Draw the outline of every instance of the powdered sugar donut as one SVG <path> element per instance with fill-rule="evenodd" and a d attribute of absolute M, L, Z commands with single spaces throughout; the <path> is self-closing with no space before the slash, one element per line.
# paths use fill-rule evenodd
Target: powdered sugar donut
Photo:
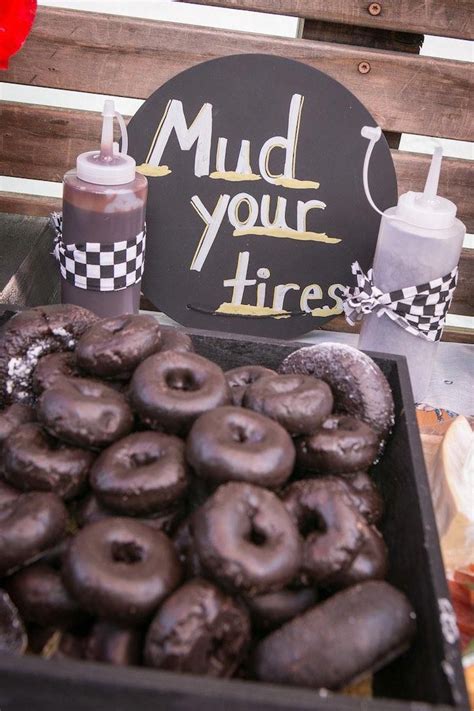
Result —
<path fill-rule="evenodd" d="M 33 308 L 19 313 L 0 328 L 0 405 L 15 402 L 30 404 L 34 399 L 32 388 L 32 375 L 40 358 L 49 353 L 74 349 L 78 338 L 98 319 L 93 313 L 81 307 L 70 305 L 51 305 Z"/>
<path fill-rule="evenodd" d="M 385 437 L 394 423 L 394 401 L 389 384 L 381 370 L 371 358 L 360 350 L 344 344 L 330 342 L 301 348 L 289 355 L 281 364 L 279 370 L 282 374 L 297 373 L 312 375 L 326 382 L 331 388 L 334 398 L 334 411 L 352 415 L 369 424 L 380 436 Z"/>

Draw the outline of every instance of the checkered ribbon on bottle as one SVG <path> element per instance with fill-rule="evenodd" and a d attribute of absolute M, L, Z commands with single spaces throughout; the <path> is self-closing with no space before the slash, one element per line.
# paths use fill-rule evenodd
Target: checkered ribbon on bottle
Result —
<path fill-rule="evenodd" d="M 374 312 L 379 317 L 384 314 L 411 334 L 433 342 L 438 341 L 441 337 L 445 321 L 457 283 L 458 273 L 457 265 L 449 274 L 420 285 L 385 293 L 374 285 L 373 272 L 371 268 L 366 276 L 357 261 L 352 266 L 352 273 L 357 277 L 357 287 L 346 287 L 343 293 L 343 306 L 346 320 L 352 326 L 365 315 Z"/>
<path fill-rule="evenodd" d="M 116 291 L 124 289 L 140 281 L 143 273 L 146 236 L 145 229 L 133 238 L 129 240 L 106 244 L 95 242 L 86 242 L 82 244 L 64 244 L 62 237 L 62 214 L 53 212 L 50 219 L 56 234 L 55 240 L 54 253 L 60 264 L 61 276 L 78 288 L 95 291 Z"/>

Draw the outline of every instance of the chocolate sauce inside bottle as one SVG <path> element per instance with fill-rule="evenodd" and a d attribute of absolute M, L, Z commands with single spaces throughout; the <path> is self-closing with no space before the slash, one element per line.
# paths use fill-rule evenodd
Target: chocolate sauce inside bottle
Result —
<path fill-rule="evenodd" d="M 101 185 L 88 183 L 78 178 L 75 170 L 70 170 L 64 177 L 63 210 L 63 241 L 65 245 L 72 244 L 80 245 L 86 242 L 96 242 L 107 244 L 131 239 L 137 236 L 144 228 L 147 187 L 147 182 L 144 176 L 137 174 L 134 181 L 121 185 Z M 104 317 L 110 317 L 126 313 L 137 313 L 139 308 L 140 294 L 140 282 L 126 288 L 114 291 L 97 291 L 79 288 L 61 277 L 61 294 L 63 303 L 71 303 L 85 307 Z"/>

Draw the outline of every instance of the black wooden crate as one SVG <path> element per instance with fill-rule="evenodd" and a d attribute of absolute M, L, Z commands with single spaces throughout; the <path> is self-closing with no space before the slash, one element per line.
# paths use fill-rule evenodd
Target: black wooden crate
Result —
<path fill-rule="evenodd" d="M 165 711 L 427 711 L 436 705 L 437 711 L 468 709 L 466 691 L 458 646 L 449 617 L 441 619 L 441 611 L 450 603 L 418 430 L 410 383 L 405 358 L 375 353 L 374 358 L 388 378 L 395 399 L 396 422 L 381 462 L 375 468 L 374 475 L 385 499 L 386 509 L 383 531 L 390 553 L 389 581 L 406 593 L 416 610 L 418 627 L 415 643 L 406 654 L 374 676 L 374 699 L 364 699 L 318 691 L 235 680 L 222 680 L 137 668 L 116 668 L 106 665 L 69 661 L 48 661 L 32 656 L 20 658 L 0 655 L 0 711 Z M 212 359 L 226 369 L 251 363 L 276 368 L 284 357 L 303 344 L 262 339 L 248 339 L 199 331 L 190 331 L 197 352 Z"/>

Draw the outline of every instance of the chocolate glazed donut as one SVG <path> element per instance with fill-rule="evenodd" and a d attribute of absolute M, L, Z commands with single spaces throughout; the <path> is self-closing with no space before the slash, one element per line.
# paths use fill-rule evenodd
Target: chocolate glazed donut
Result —
<path fill-rule="evenodd" d="M 41 561 L 19 571 L 6 581 L 6 589 L 18 609 L 23 620 L 30 623 L 34 623 L 43 627 L 67 628 L 84 622 L 88 616 L 79 607 L 77 603 L 70 595 L 63 585 L 60 572 Z"/>
<path fill-rule="evenodd" d="M 341 477 L 330 476 L 296 482 L 286 489 L 287 503 L 300 522 L 300 526 L 308 528 L 311 524 L 310 508 L 318 498 L 318 492 L 322 490 L 341 494 L 364 519 L 367 524 L 372 524 L 381 517 L 382 510 L 380 496 L 366 473 L 359 472 L 356 481 L 360 486 L 369 484 L 373 488 L 358 490 L 350 485 L 350 476 Z M 334 572 L 326 582 L 332 588 L 338 589 L 370 579 L 382 579 L 386 577 L 388 566 L 388 552 L 382 535 L 374 525 L 365 525 L 360 528 L 362 536 L 358 551 L 350 563 L 341 567 L 339 571 Z M 329 522 L 334 528 L 334 532 L 337 536 L 338 519 Z M 319 524 L 319 528 L 324 528 L 325 523 L 322 519 Z M 312 552 L 317 556 L 318 550 Z M 318 510 L 314 509 L 317 517 Z M 305 506 L 308 510 L 305 514 Z"/>
<path fill-rule="evenodd" d="M 334 577 L 351 565 L 365 541 L 367 526 L 354 507 L 347 493 L 347 488 L 336 480 L 330 483 L 314 479 L 296 481 L 286 489 L 283 495 L 283 503 L 300 533 L 304 538 L 302 572 L 304 580 L 308 579 L 316 584 L 330 585 Z"/>
<path fill-rule="evenodd" d="M 248 387 L 243 399 L 244 406 L 261 413 L 275 420 L 294 436 L 313 433 L 331 412 L 333 405 L 333 397 L 329 386 L 324 382 L 308 375 L 297 375 L 276 375 L 259 380 Z"/>
<path fill-rule="evenodd" d="M 94 325 L 82 336 L 77 345 L 76 352 L 77 363 L 81 368 L 92 376 L 108 378 L 128 378 L 138 364 L 150 355 L 159 350 L 161 343 L 161 335 L 159 322 L 153 316 L 145 315 L 124 315 L 118 317 L 100 320 Z"/>
<path fill-rule="evenodd" d="M 90 478 L 91 486 L 101 503 L 114 511 L 127 514 L 144 515 L 161 511 L 174 504 L 184 495 L 188 484 L 188 475 L 184 452 L 184 443 L 177 437 L 156 432 L 140 432 L 129 435 L 102 452 L 92 468 Z"/>
<path fill-rule="evenodd" d="M 375 461 L 379 448 L 379 438 L 374 430 L 363 422 L 347 415 L 334 415 L 324 420 L 320 428 L 311 435 L 296 440 L 297 464 L 306 471 L 327 474 L 342 472 L 355 472 L 362 469 L 366 469 Z"/>
<path fill-rule="evenodd" d="M 38 417 L 48 431 L 59 439 L 71 444 L 92 449 L 106 446 L 129 433 L 133 425 L 133 414 L 124 396 L 102 383 L 84 378 L 60 379 L 51 389 L 42 394 L 38 404 Z"/>
<path fill-rule="evenodd" d="M 189 434 L 186 445 L 186 456 L 196 474 L 212 484 L 219 484 L 231 481 L 243 481 L 273 488 L 281 486 L 291 475 L 295 459 L 293 442 L 288 434 L 279 424 L 260 414 L 235 407 L 221 407 L 201 415 L 195 422 Z"/>
<path fill-rule="evenodd" d="M 130 518 L 108 518 L 83 528 L 72 541 L 65 555 L 63 570 L 63 578 L 67 588 L 85 610 L 100 617 L 117 623 L 135 625 L 150 616 L 160 603 L 180 583 L 181 569 L 172 543 L 164 534 Z"/>
<path fill-rule="evenodd" d="M 241 366 L 230 370 L 225 373 L 228 384 L 231 389 L 232 397 L 233 406 L 242 406 L 244 396 L 249 386 L 264 377 L 276 375 L 275 371 L 265 367 L 257 365 L 250 365 L 248 366 Z"/>
<path fill-rule="evenodd" d="M 231 589 L 245 591 L 250 595 L 279 590 L 286 586 L 298 573 L 301 563 L 302 545 L 297 530 L 285 508 L 276 495 L 260 487 L 240 482 L 233 482 L 220 486 L 193 517 L 192 523 L 196 549 L 202 564 L 215 579 Z"/>
<path fill-rule="evenodd" d="M 330 342 L 301 348 L 288 356 L 281 364 L 279 370 L 282 374 L 295 373 L 310 375 L 323 380 L 330 386 L 334 398 L 335 410 L 355 417 L 370 425 L 382 439 L 386 437 L 394 422 L 394 403 L 392 393 L 387 380 L 378 366 L 370 357 L 359 350 L 348 345 Z"/>
<path fill-rule="evenodd" d="M 28 404 L 34 401 L 32 386 L 32 374 L 40 358 L 44 355 L 52 352 L 73 350 L 78 339 L 97 319 L 93 313 L 79 306 L 67 305 L 52 305 L 38 307 L 18 313 L 0 328 L 0 403 L 20 402 Z"/>
<path fill-rule="evenodd" d="M 415 614 L 407 598 L 400 592 L 385 582 L 368 581 L 337 594 L 291 621 L 264 639 L 257 647 L 254 659 L 258 678 L 267 682 L 337 690 L 366 674 L 376 671 L 407 649 L 415 633 Z"/>
<path fill-rule="evenodd" d="M 210 582 L 197 578 L 186 583 L 172 594 L 160 607 L 148 630 L 145 645 L 145 661 L 147 665 L 162 669 L 199 674 L 204 674 L 214 677 L 230 677 L 242 659 L 250 640 L 250 623 L 246 611 L 231 598 L 223 593 Z"/>
<path fill-rule="evenodd" d="M 80 494 L 86 483 L 88 473 L 94 458 L 93 454 L 85 450 L 63 444 L 52 437 L 37 423 L 28 423 L 18 428 L 6 441 L 4 447 L 4 476 L 7 481 L 18 488 L 27 491 L 52 491 L 65 500 L 71 499 Z"/>
<path fill-rule="evenodd" d="M 130 393 L 132 402 L 144 424 L 153 429 L 163 430 L 175 434 L 187 433 L 195 419 L 205 412 L 230 403 L 231 397 L 229 388 L 223 372 L 217 365 L 196 354 L 173 351 L 167 351 L 151 356 L 138 366 L 131 380 Z"/>
<path fill-rule="evenodd" d="M 21 495 L 17 498 L 5 502 L 0 508 L 0 577 L 33 560 L 41 553 L 59 541 L 65 533 L 67 518 L 67 512 L 61 500 L 56 494 L 35 492 Z"/>

